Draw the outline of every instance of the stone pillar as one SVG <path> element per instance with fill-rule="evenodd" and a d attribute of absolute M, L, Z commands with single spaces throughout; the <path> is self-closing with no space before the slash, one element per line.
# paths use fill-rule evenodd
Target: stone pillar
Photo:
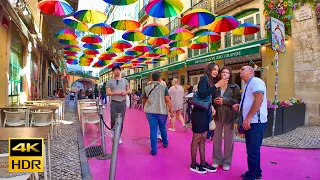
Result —
<path fill-rule="evenodd" d="M 314 9 L 311 9 L 312 13 L 312 18 L 300 21 L 292 20 L 292 33 L 294 53 L 294 71 L 295 93 L 295 97 L 301 98 L 306 101 L 307 105 L 307 119 L 306 123 L 314 125 L 320 125 L 320 27 L 317 26 L 315 13 Z M 310 6 L 308 3 L 303 6 Z"/>

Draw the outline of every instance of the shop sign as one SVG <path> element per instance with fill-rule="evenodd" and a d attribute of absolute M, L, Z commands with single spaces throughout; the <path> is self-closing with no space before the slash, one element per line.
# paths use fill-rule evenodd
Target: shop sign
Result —
<path fill-rule="evenodd" d="M 303 6 L 301 7 L 297 10 L 295 12 L 295 17 L 296 21 L 301 21 L 309 19 L 313 18 L 312 17 L 312 10 L 310 6 Z"/>
<path fill-rule="evenodd" d="M 249 55 L 259 53 L 260 47 L 258 46 L 254 47 L 245 49 L 237 50 L 230 52 L 223 53 L 219 53 L 211 54 L 213 55 L 208 57 L 202 58 L 200 57 L 195 60 L 187 61 L 187 65 L 202 64 L 209 62 L 211 62 L 217 60 L 221 60 L 233 58 L 241 56 Z"/>

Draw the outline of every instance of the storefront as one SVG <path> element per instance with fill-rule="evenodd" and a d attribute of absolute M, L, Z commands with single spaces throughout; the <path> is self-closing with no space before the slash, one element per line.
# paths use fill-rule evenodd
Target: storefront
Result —
<path fill-rule="evenodd" d="M 30 78 L 31 80 L 30 93 L 31 99 L 35 99 L 38 98 L 39 80 L 39 68 L 37 62 L 37 58 L 36 56 L 32 51 L 31 56 L 31 61 L 30 66 L 32 67 L 30 67 L 32 74 Z"/>

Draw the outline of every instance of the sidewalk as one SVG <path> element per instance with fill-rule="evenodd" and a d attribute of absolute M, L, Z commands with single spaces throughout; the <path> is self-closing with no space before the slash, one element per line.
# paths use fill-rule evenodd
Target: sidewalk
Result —
<path fill-rule="evenodd" d="M 157 156 L 150 156 L 149 130 L 149 126 L 144 113 L 140 110 L 128 109 L 124 123 L 124 130 L 122 136 L 123 145 L 119 145 L 116 178 L 118 180 L 151 180 L 164 179 L 168 180 L 203 179 L 241 179 L 240 174 L 244 173 L 247 169 L 245 144 L 240 142 L 235 142 L 233 164 L 230 171 L 226 172 L 219 168 L 217 173 L 213 173 L 202 175 L 189 171 L 190 159 L 190 146 L 192 133 L 189 129 L 186 133 L 177 121 L 177 132 L 168 132 L 169 140 L 169 146 L 166 150 L 159 143 Z M 261 153 L 262 155 L 261 163 L 264 179 L 280 180 L 295 179 L 299 180 L 308 178 L 313 179 L 319 178 L 320 160 L 320 150 L 285 149 L 270 147 L 262 147 Z M 104 180 L 108 178 L 109 172 L 110 160 L 103 161 L 93 158 L 88 160 L 91 173 L 94 180 Z M 89 143 L 99 136 L 94 126 L 90 126 L 84 140 L 85 145 Z M 206 144 L 206 159 L 208 163 L 212 163 L 212 156 L 213 142 L 208 140 Z M 106 137 L 107 146 L 107 150 L 110 154 L 112 142 L 110 136 Z M 105 110 L 106 124 L 110 123 L 109 108 Z"/>

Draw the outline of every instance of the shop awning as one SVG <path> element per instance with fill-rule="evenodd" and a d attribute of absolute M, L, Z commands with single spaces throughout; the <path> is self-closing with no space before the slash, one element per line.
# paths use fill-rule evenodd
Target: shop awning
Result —
<path fill-rule="evenodd" d="M 261 44 L 268 42 L 270 40 L 267 38 L 261 40 L 241 45 L 223 49 L 215 52 L 205 54 L 188 59 L 186 61 L 187 66 L 191 65 L 200 64 L 201 64 L 218 60 L 223 60 L 236 57 L 254 54 L 260 53 L 260 48 Z"/>

